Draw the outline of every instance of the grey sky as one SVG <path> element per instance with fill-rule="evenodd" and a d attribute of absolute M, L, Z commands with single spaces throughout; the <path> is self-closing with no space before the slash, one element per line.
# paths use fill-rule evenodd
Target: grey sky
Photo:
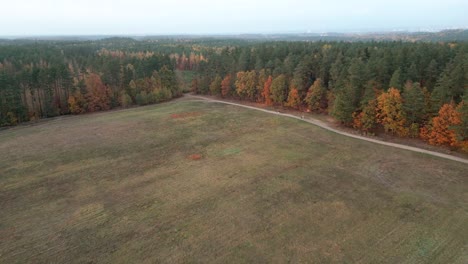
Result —
<path fill-rule="evenodd" d="M 233 0 L 229 1 L 213 0 L 172 0 L 168 1 L 152 0 L 0 0 L 1 11 L 0 20 L 0 35 L 71 35 L 114 34 L 201 34 L 246 33 L 313 32 L 334 32 L 396 30 L 425 30 L 449 28 L 468 28 L 468 0 L 393 0 L 389 1 L 369 0 L 328 0 L 324 1 L 290 0 L 286 1 L 264 0 Z"/>

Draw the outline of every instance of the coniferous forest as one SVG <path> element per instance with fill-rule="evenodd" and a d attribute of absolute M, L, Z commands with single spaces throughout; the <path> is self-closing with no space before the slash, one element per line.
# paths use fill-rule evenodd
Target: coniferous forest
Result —
<path fill-rule="evenodd" d="M 366 134 L 386 133 L 400 137 L 420 138 L 434 145 L 444 145 L 468 151 L 468 44 L 464 42 L 409 42 L 397 41 L 335 42 L 315 41 L 270 41 L 227 39 L 158 39 L 136 40 L 128 38 L 111 38 L 91 41 L 45 41 L 21 40 L 0 42 L 0 126 L 10 126 L 23 122 L 61 115 L 78 114 L 131 106 L 158 103 L 181 95 L 185 91 L 259 103 L 331 115 L 344 126 L 352 127 Z"/>
<path fill-rule="evenodd" d="M 151 51 L 142 47 L 132 48 L 137 43 L 123 39 L 110 39 L 97 42 L 32 42 L 27 41 L 13 44 L 0 45 L 0 125 L 14 125 L 21 122 L 67 114 L 78 114 L 111 109 L 117 107 L 125 107 L 136 104 L 142 105 L 160 102 L 181 95 L 170 57 L 158 51 Z"/>

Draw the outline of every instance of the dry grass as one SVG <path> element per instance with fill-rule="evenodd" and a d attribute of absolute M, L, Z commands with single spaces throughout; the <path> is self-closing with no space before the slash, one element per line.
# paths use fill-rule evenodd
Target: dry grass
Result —
<path fill-rule="evenodd" d="M 200 154 L 193 154 L 189 156 L 189 159 L 192 160 L 198 160 L 202 159 L 202 155 Z"/>
<path fill-rule="evenodd" d="M 230 262 L 281 263 L 287 262 L 336 263 L 351 262 L 374 263 L 467 263 L 466 247 L 468 240 L 467 165 L 342 137 L 301 122 L 232 106 L 194 102 L 176 102 L 121 111 L 66 118 L 29 127 L 20 127 L 0 132 L 0 263 L 75 262 L 130 263 Z"/>

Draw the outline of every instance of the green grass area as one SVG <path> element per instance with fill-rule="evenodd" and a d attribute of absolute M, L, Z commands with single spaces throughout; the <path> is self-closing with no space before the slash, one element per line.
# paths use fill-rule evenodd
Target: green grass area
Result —
<path fill-rule="evenodd" d="M 300 121 L 227 105 L 199 102 L 177 101 L 168 103 L 118 111 L 70 117 L 0 131 L 0 263 L 155 263 L 206 262 L 229 263 L 274 263 L 295 262 L 326 263 L 466 263 L 468 236 L 468 199 L 467 168 L 465 164 L 369 143 L 337 135 Z M 197 153 L 202 159 L 194 160 L 189 157 Z"/>

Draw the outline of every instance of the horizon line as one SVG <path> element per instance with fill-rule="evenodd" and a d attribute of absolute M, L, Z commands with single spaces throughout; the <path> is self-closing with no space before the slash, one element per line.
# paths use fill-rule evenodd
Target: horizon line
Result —
<path fill-rule="evenodd" d="M 7 38 L 52 37 L 94 37 L 98 36 L 115 37 L 125 36 L 128 37 L 141 37 L 164 36 L 228 36 L 251 35 L 299 35 L 330 34 L 342 34 L 346 35 L 357 34 L 379 34 L 386 33 L 384 34 L 397 33 L 437 33 L 445 31 L 468 30 L 468 27 L 455 27 L 453 28 L 447 28 L 434 30 L 428 29 L 410 30 L 412 29 L 401 29 L 387 30 L 389 29 L 367 31 L 363 30 L 337 31 L 289 31 L 267 32 L 240 32 L 210 33 L 137 33 L 106 33 L 86 34 L 88 33 L 80 34 L 54 34 L 56 33 L 48 34 L 10 34 L 0 35 L 0 38 Z"/>

